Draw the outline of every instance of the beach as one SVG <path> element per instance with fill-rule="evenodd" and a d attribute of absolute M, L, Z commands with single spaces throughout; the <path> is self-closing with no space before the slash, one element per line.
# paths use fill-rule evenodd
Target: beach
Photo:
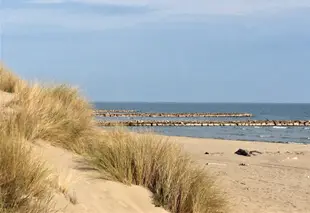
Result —
<path fill-rule="evenodd" d="M 229 212 L 236 213 L 310 213 L 310 145 L 238 141 L 193 138 L 187 137 L 170 137 L 157 135 L 165 140 L 180 144 L 195 162 L 205 167 L 209 174 L 215 178 L 216 185 L 222 192 L 228 201 Z M 92 213 L 103 212 L 128 213 L 140 212 L 146 213 L 167 212 L 161 208 L 155 208 L 151 200 L 151 194 L 142 187 L 132 186 L 131 187 L 118 183 L 97 179 L 98 175 L 95 171 L 80 170 L 79 157 L 65 150 L 41 142 L 40 146 L 35 146 L 36 153 L 42 157 L 62 180 L 67 180 L 68 191 L 76 197 L 78 204 L 74 205 L 62 196 L 57 196 L 55 200 L 58 208 L 65 209 L 64 213 L 83 212 L 87 211 Z M 246 149 L 250 151 L 258 151 L 263 153 L 248 157 L 234 154 L 239 148 Z"/>
<path fill-rule="evenodd" d="M 212 175 L 216 177 L 218 184 L 227 196 L 230 203 L 231 212 L 246 213 L 257 213 L 261 212 L 268 213 L 310 213 L 310 146 L 301 144 L 292 144 L 238 141 L 194 138 L 184 137 L 169 137 L 169 141 L 174 141 L 183 146 L 186 152 L 190 153 L 193 159 L 205 167 Z M 234 154 L 239 148 L 258 151 L 262 153 L 252 157 L 241 156 Z"/>
<path fill-rule="evenodd" d="M 264 127 L 243 126 L 233 127 L 229 126 L 221 127 L 197 127 L 189 126 L 167 127 L 157 126 L 150 129 L 172 142 L 176 142 L 184 147 L 185 152 L 189 153 L 192 159 L 204 167 L 210 174 L 216 178 L 217 185 L 223 192 L 227 198 L 231 212 L 257 213 L 261 212 L 272 213 L 310 213 L 310 158 L 309 127 L 276 126 Z M 100 108 L 110 107 L 111 108 L 134 109 L 144 112 L 202 112 L 206 111 L 211 112 L 230 112 L 234 111 L 251 113 L 254 117 L 238 119 L 240 122 L 260 119 L 269 121 L 279 119 L 283 120 L 290 119 L 296 120 L 301 119 L 309 120 L 309 104 L 227 104 L 203 103 L 199 104 L 163 103 L 97 103 L 95 107 Z M 230 121 L 237 118 L 194 118 L 198 121 Z M 250 157 L 234 154 L 238 149 L 244 149 L 250 151 L 257 151 Z M 180 121 L 180 118 L 164 118 L 170 121 Z M 142 117 L 146 121 L 155 118 Z M 139 127 L 131 129 L 139 131 Z M 118 120 L 110 118 L 106 120 Z"/>
<path fill-rule="evenodd" d="M 212 139 L 155 135 L 163 138 L 169 142 L 176 143 L 182 146 L 185 152 L 197 163 L 205 167 L 209 174 L 214 177 L 216 182 L 215 186 L 219 188 L 227 199 L 229 212 L 238 213 L 306 213 L 310 212 L 310 144 L 296 144 L 257 142 Z M 40 157 L 59 179 L 59 187 L 63 194 L 56 193 L 54 199 L 56 207 L 64 213 L 81 213 L 86 212 L 91 213 L 104 212 L 127 213 L 139 212 L 143 213 L 168 212 L 161 208 L 155 207 L 152 201 L 150 192 L 141 186 L 130 186 L 114 182 L 101 180 L 99 172 L 86 168 L 82 157 L 60 147 L 51 146 L 49 141 L 40 141 L 33 144 L 35 157 Z M 243 149 L 256 152 L 250 156 L 245 156 L 234 154 L 239 149 Z M 11 100 L 12 96 L 6 93 L 1 93 L 1 105 Z"/>

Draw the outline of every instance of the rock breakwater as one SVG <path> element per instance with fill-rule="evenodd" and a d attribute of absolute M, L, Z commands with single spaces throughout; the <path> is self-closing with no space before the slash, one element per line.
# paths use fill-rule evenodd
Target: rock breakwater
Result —
<path fill-rule="evenodd" d="M 164 120 L 132 120 L 128 121 L 97 121 L 98 126 L 203 126 L 207 127 L 218 126 L 282 126 L 286 127 L 291 126 L 310 126 L 310 120 L 257 120 L 235 121 L 184 121 Z"/>
<path fill-rule="evenodd" d="M 117 109 L 113 110 L 105 110 L 99 109 L 101 110 L 94 110 L 94 114 L 97 115 L 103 114 L 114 113 L 135 113 L 138 111 L 134 110 L 115 110 Z"/>
<path fill-rule="evenodd" d="M 134 112 L 130 112 L 122 113 L 110 112 L 96 111 L 93 113 L 97 116 L 102 117 L 252 117 L 253 115 L 249 113 L 150 113 Z"/>

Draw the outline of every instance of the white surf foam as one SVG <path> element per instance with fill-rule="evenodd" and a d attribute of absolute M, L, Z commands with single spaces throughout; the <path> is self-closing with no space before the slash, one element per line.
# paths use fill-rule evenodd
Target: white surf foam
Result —
<path fill-rule="evenodd" d="M 287 127 L 277 126 L 272 127 L 275 129 L 287 129 Z"/>
<path fill-rule="evenodd" d="M 269 135 L 261 135 L 258 137 L 263 138 L 271 138 L 273 136 Z"/>

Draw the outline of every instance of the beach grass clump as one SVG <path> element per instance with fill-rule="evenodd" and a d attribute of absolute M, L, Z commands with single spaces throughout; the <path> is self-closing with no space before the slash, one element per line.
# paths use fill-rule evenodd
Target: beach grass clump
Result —
<path fill-rule="evenodd" d="M 24 82 L 20 79 L 13 73 L 7 70 L 4 66 L 0 64 L 0 90 L 4 91 L 5 92 L 13 93 L 19 90 L 19 88 L 20 84 L 24 84 L 26 82 Z"/>
<path fill-rule="evenodd" d="M 14 116 L 10 119 L 12 123 L 15 123 L 15 128 L 18 128 L 21 134 L 23 134 L 26 139 L 33 141 L 39 139 L 45 140 L 51 142 L 56 145 L 72 150 L 77 150 L 82 149 L 77 147 L 80 141 L 91 139 L 94 125 L 92 115 L 93 111 L 90 104 L 83 98 L 79 94 L 77 89 L 65 85 L 53 86 L 49 87 L 36 84 L 24 87 L 18 92 L 13 100 L 10 104 L 17 109 Z"/>
<path fill-rule="evenodd" d="M 176 144 L 166 141 L 162 138 L 151 133 L 141 134 L 130 133 L 126 131 L 118 129 L 113 131 L 107 131 L 101 139 L 101 142 L 96 143 L 89 152 L 88 158 L 91 165 L 92 165 L 101 172 L 103 178 L 108 180 L 117 181 L 127 184 L 141 185 L 147 188 L 153 193 L 154 203 L 159 206 L 161 206 L 173 213 L 207 213 L 224 212 L 225 206 L 225 201 L 214 184 L 214 179 L 207 174 L 204 169 L 191 161 L 190 157 L 183 152 L 181 147 Z"/>
<path fill-rule="evenodd" d="M 25 142 L 23 138 L 19 137 L 17 132 L 15 135 L 8 135 L 3 130 L 3 123 L 1 123 L 0 138 L 0 213 L 46 213 L 51 211 L 51 200 L 52 196 L 49 185 L 47 183 L 49 172 L 41 162 L 33 157 L 31 149 Z"/>

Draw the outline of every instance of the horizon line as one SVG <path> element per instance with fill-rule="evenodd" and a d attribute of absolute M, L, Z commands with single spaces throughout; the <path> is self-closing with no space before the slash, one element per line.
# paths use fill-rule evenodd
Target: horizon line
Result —
<path fill-rule="evenodd" d="M 89 101 L 92 103 L 147 103 L 152 104 L 156 103 L 179 104 L 310 104 L 310 102 L 188 102 L 180 101 L 182 102 L 174 101 Z"/>

